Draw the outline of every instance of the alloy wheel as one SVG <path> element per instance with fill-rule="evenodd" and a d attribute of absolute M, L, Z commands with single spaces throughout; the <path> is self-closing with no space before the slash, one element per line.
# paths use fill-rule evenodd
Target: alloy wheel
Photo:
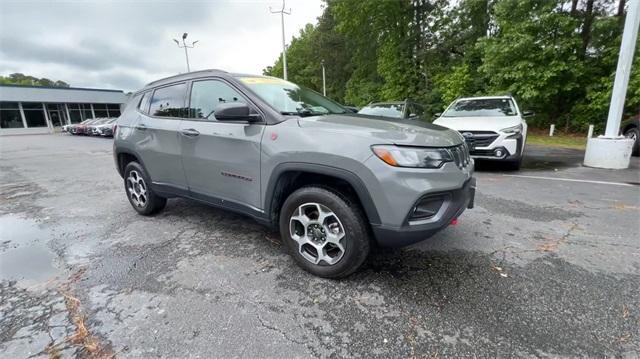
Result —
<path fill-rule="evenodd" d="M 127 189 L 131 200 L 134 205 L 138 207 L 144 207 L 147 203 L 148 198 L 147 195 L 147 188 L 145 183 L 143 179 L 137 171 L 131 170 L 127 179 Z"/>
<path fill-rule="evenodd" d="M 335 213 L 327 207 L 317 203 L 306 203 L 299 206 L 294 212 L 290 219 L 290 237 L 297 242 L 300 255 L 308 261 L 314 264 L 323 265 L 333 265 L 339 262 L 343 256 L 345 251 L 345 247 L 344 243 L 345 233 L 344 227 Z"/>

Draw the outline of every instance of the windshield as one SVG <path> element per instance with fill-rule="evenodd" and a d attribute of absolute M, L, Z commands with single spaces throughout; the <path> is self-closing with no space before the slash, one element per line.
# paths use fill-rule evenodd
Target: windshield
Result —
<path fill-rule="evenodd" d="M 361 114 L 395 118 L 402 118 L 404 111 L 404 104 L 371 104 L 361 109 L 358 113 Z"/>
<path fill-rule="evenodd" d="M 473 117 L 496 116 L 513 116 L 517 114 L 515 107 L 512 100 L 507 98 L 499 98 L 497 99 L 482 99 L 460 100 L 453 104 L 443 115 L 445 117 Z"/>
<path fill-rule="evenodd" d="M 241 77 L 238 79 L 251 89 L 261 98 L 283 114 L 296 115 L 313 115 L 340 114 L 346 112 L 343 107 L 329 99 L 311 90 L 277 78 L 267 77 Z"/>

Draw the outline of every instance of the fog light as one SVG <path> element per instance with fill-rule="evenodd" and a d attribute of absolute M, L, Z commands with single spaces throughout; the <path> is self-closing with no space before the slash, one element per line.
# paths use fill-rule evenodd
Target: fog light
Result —
<path fill-rule="evenodd" d="M 412 220 L 423 219 L 427 219 L 432 217 L 436 215 L 439 211 L 444 201 L 445 197 L 441 196 L 437 196 L 435 197 L 427 197 L 422 199 L 417 203 L 412 211 L 410 218 Z"/>
<path fill-rule="evenodd" d="M 502 157 L 504 153 L 503 150 L 499 149 L 496 149 L 494 152 L 495 156 L 498 157 Z"/>

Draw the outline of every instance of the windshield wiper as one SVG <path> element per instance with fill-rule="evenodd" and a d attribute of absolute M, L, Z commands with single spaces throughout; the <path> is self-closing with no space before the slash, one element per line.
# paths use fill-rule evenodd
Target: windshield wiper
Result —
<path fill-rule="evenodd" d="M 309 110 L 299 110 L 297 111 L 281 111 L 280 113 L 284 115 L 293 115 L 303 117 L 319 115 L 322 115 L 322 113 L 314 113 Z"/>

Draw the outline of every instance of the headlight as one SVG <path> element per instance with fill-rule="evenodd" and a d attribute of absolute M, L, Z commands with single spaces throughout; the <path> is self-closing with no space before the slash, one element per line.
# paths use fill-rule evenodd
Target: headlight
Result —
<path fill-rule="evenodd" d="M 440 168 L 445 162 L 449 162 L 453 160 L 451 154 L 448 150 L 443 149 L 412 147 L 401 147 L 390 145 L 377 145 L 371 147 L 375 155 L 389 165 L 399 167 L 426 168 Z"/>
<path fill-rule="evenodd" d="M 517 134 L 522 132 L 523 128 L 522 124 L 520 124 L 518 125 L 502 129 L 501 132 L 507 133 L 510 134 Z"/>

